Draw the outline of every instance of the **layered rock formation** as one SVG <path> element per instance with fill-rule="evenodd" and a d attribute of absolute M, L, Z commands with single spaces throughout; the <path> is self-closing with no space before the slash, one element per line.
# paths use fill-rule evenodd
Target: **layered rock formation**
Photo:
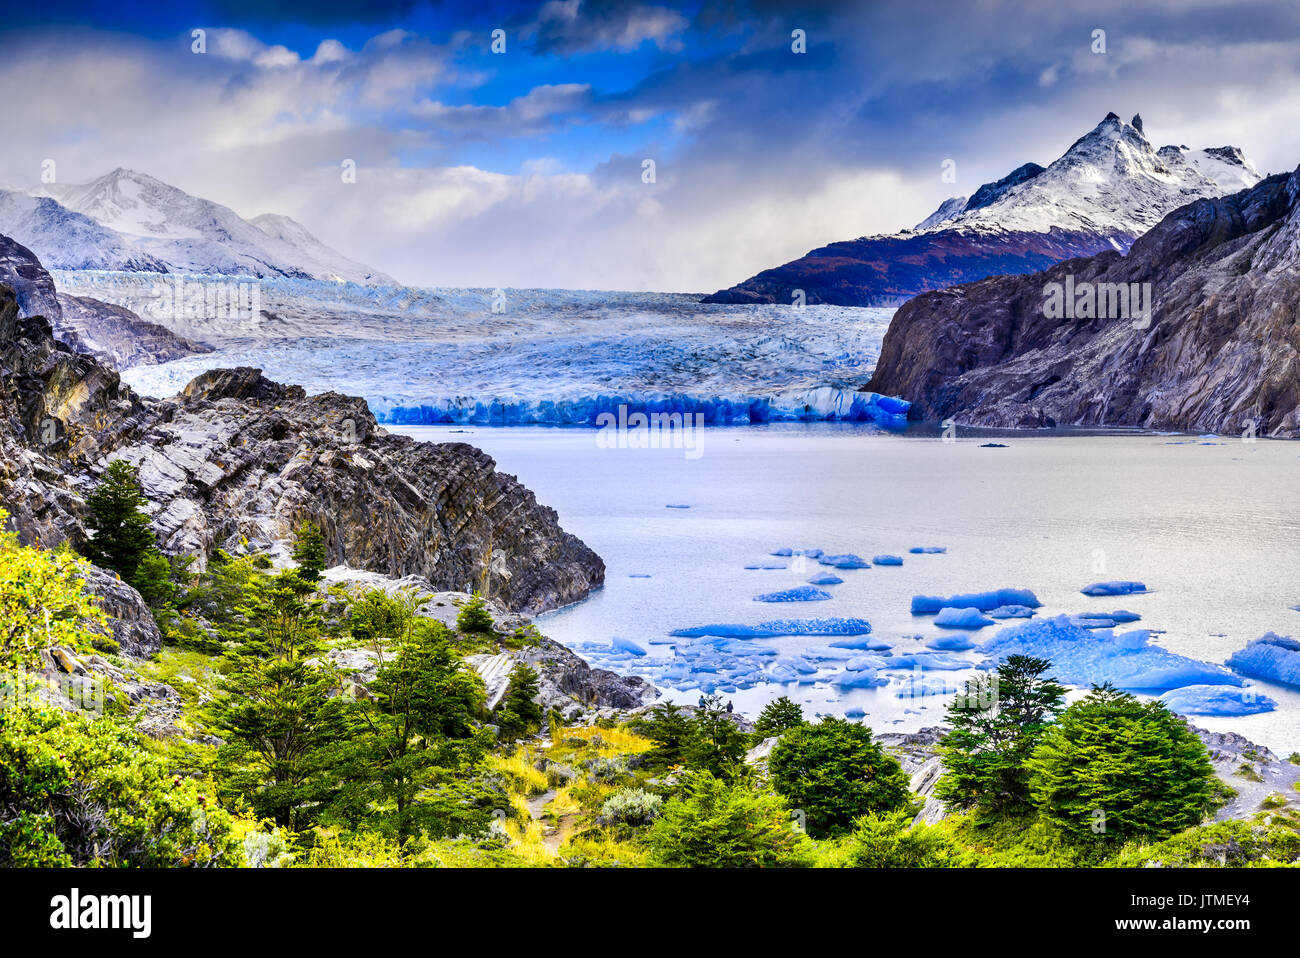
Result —
<path fill-rule="evenodd" d="M 60 293 L 57 298 L 63 319 L 53 325 L 56 337 L 118 369 L 125 369 L 140 365 L 154 365 L 191 355 L 213 352 L 212 347 L 174 334 L 164 326 L 143 319 L 130 309 L 91 298 Z"/>
<path fill-rule="evenodd" d="M 1074 425 L 1130 426 L 1300 437 L 1300 173 L 1274 176 L 1230 197 L 1198 200 L 1171 213 L 1123 255 L 1114 251 L 1061 263 L 1044 272 L 1026 276 L 1002 276 L 917 297 L 898 311 L 884 340 L 877 369 L 865 389 L 910 399 L 913 417 L 1003 427 Z M 1131 306 L 1143 300 L 1153 305 L 1148 318 Z"/>
<path fill-rule="evenodd" d="M 255 369 L 218 370 L 198 378 L 181 397 L 159 402 L 134 396 L 111 367 L 56 340 L 48 321 L 24 314 L 12 289 L 0 285 L 0 499 L 25 542 L 85 542 L 83 500 L 112 458 L 124 458 L 138 466 L 162 551 L 196 555 L 201 565 L 216 547 L 238 552 L 251 547 L 283 550 L 297 522 L 313 520 L 324 529 L 330 561 L 394 576 L 418 574 L 441 589 L 471 589 L 493 568 L 494 594 L 514 611 L 535 612 L 577 601 L 603 581 L 604 564 L 587 546 L 560 528 L 556 516 L 511 476 L 497 472 L 492 458 L 470 445 L 421 443 L 381 431 L 363 400 L 330 393 L 308 398 L 301 389 L 268 382 Z M 43 282 L 38 262 L 22 264 L 37 290 Z"/>

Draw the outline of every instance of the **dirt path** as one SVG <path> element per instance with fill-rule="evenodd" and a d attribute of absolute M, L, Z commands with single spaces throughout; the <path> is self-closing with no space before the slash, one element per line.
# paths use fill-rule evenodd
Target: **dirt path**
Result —
<path fill-rule="evenodd" d="M 542 822 L 544 831 L 543 845 L 552 855 L 557 854 L 559 849 L 572 830 L 572 820 L 575 816 L 571 814 L 561 816 L 552 823 L 545 807 L 557 797 L 557 790 L 551 789 L 541 794 L 528 799 L 526 805 L 532 818 L 537 821 Z"/>

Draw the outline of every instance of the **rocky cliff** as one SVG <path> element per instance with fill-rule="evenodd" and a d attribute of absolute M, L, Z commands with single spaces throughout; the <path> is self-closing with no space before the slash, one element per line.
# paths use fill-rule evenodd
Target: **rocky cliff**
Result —
<path fill-rule="evenodd" d="M 1226 197 L 1199 200 L 1174 211 L 1134 243 L 1127 256 L 1114 252 L 1063 262 L 1037 275 L 997 277 L 916 297 L 898 311 L 883 342 L 879 363 L 866 389 L 910 399 L 913 417 L 1006 427 L 1073 425 L 1131 426 L 1300 437 L 1300 173 L 1267 178 L 1253 188 Z M 1151 306 L 1148 316 L 1133 305 Z"/>
<path fill-rule="evenodd" d="M 25 542 L 85 541 L 83 499 L 113 457 L 137 464 L 160 546 L 165 552 L 196 554 L 201 564 L 218 547 L 237 552 L 255 548 L 284 551 L 295 524 L 310 518 L 324 529 L 330 562 L 397 576 L 419 574 L 442 590 L 476 587 L 491 567 L 494 596 L 514 611 L 535 612 L 576 601 L 603 582 L 604 564 L 587 546 L 560 528 L 555 512 L 543 506 L 514 477 L 498 472 L 491 457 L 469 445 L 421 443 L 381 431 L 363 400 L 334 394 L 306 397 L 301 389 L 271 383 L 253 369 L 219 370 L 200 377 L 180 396 L 167 401 L 144 400 L 122 385 L 114 369 L 56 339 L 48 321 L 23 314 L 13 289 L 0 285 L 0 500 Z M 39 288 L 39 263 L 23 264 Z"/>

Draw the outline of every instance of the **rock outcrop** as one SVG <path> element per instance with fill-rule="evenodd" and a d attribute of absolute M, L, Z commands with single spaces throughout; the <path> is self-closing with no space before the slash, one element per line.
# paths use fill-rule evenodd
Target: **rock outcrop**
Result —
<path fill-rule="evenodd" d="M 79 350 L 89 352 L 102 361 L 120 370 L 141 365 L 155 365 L 192 355 L 213 352 L 212 347 L 176 335 L 162 325 L 144 320 L 130 309 L 91 298 L 60 293 L 57 298 L 63 319 L 54 323 L 55 337 Z"/>
<path fill-rule="evenodd" d="M 86 540 L 83 500 L 111 460 L 122 457 L 138 467 L 161 550 L 196 555 L 200 568 L 213 550 L 284 549 L 297 523 L 311 519 L 323 528 L 330 561 L 391 576 L 422 575 L 437 589 L 470 590 L 491 575 L 494 595 L 513 611 L 536 612 L 577 601 L 603 582 L 604 564 L 587 546 L 560 528 L 556 515 L 482 451 L 464 444 L 429 444 L 384 433 L 362 399 L 329 393 L 307 398 L 301 388 L 272 383 L 253 369 L 217 370 L 197 378 L 181 396 L 166 401 L 144 400 L 122 384 L 116 370 L 56 339 L 46 319 L 24 314 L 12 289 L 0 285 L 0 498 L 22 540 L 52 546 L 66 539 L 79 546 Z M 22 266 L 37 290 L 42 285 L 40 265 L 32 258 Z"/>
<path fill-rule="evenodd" d="M 1171 213 L 1123 255 L 1113 251 L 1061 263 L 1044 272 L 1026 276 L 1002 276 L 917 297 L 898 311 L 884 340 L 877 369 L 865 389 L 911 400 L 911 417 L 999 427 L 1127 426 L 1300 437 L 1300 172 L 1268 178 L 1253 188 L 1227 197 L 1198 200 Z M 1139 302 L 1152 307 L 1148 316 L 1135 306 Z"/>

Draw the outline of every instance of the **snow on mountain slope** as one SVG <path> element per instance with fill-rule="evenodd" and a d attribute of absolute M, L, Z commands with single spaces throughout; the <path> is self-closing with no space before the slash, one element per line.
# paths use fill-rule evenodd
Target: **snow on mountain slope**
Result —
<path fill-rule="evenodd" d="M 810 303 L 868 306 L 897 305 L 920 293 L 1003 274 L 1033 272 L 1072 257 L 1093 255 L 1105 249 L 1125 250 L 1167 214 L 1193 200 L 1231 194 L 1256 184 L 1261 176 L 1236 147 L 1193 150 L 1177 145 L 1154 149 L 1144 134 L 1140 116 L 1126 124 L 1113 112 L 1046 168 L 1028 162 L 999 180 L 982 185 L 958 210 L 959 197 L 947 200 L 914 230 L 831 243 L 791 262 L 764 271 L 739 284 L 705 298 L 706 303 L 788 303 L 797 290 Z"/>
<path fill-rule="evenodd" d="M 1219 196 L 1249 188 L 1260 180 L 1260 174 L 1235 147 L 1199 150 L 1168 146 L 1156 151 L 1145 137 L 1139 115 L 1128 125 L 1112 112 L 1095 128 L 1077 141 L 1059 158 L 1044 170 L 1008 188 L 989 204 L 976 208 L 972 202 L 962 214 L 944 223 L 943 228 L 1043 232 L 1055 229 L 1084 231 L 1113 237 L 1126 246 L 1173 210 L 1197 198 Z"/>
<path fill-rule="evenodd" d="M 33 250 L 47 268 L 78 269 L 113 269 L 167 271 L 166 264 L 135 246 L 130 240 L 99 224 L 88 217 L 70 210 L 49 197 L 36 197 L 23 192 L 0 190 L 0 233 Z"/>
<path fill-rule="evenodd" d="M 120 168 L 83 185 L 49 184 L 27 191 L 33 196 L 56 201 L 65 212 L 81 216 L 80 224 L 93 223 L 105 232 L 85 231 L 73 244 L 54 221 L 66 214 L 46 208 L 44 221 L 18 224 L 8 233 L 31 248 L 54 268 L 151 269 L 164 272 L 291 277 L 363 283 L 394 284 L 393 278 L 349 259 L 320 242 L 296 221 L 270 214 L 250 223 L 224 205 L 190 195 L 151 176 Z"/>

